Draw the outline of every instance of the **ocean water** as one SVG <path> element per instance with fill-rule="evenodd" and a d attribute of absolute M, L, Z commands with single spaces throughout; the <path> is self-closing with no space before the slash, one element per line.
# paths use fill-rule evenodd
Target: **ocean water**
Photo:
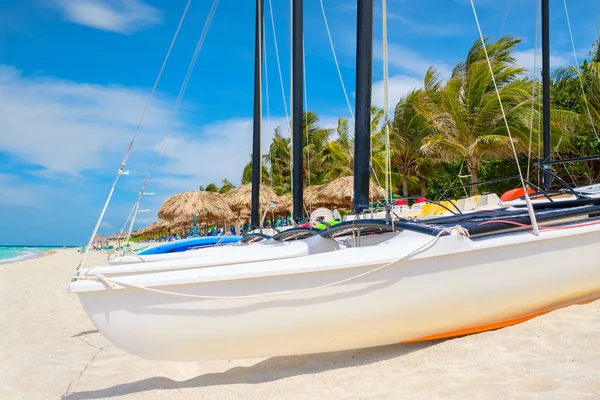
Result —
<path fill-rule="evenodd" d="M 43 256 L 43 251 L 55 249 L 62 248 L 62 246 L 0 246 L 0 264 L 18 261 L 35 258 Z"/>

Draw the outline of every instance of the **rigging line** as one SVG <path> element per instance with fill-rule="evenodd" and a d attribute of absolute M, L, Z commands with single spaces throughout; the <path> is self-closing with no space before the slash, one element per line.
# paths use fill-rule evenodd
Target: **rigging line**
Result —
<path fill-rule="evenodd" d="M 137 200 L 136 200 L 124 224 L 119 233 L 118 240 L 120 240 L 122 236 L 121 236 L 125 230 L 133 214 L 136 209 L 137 204 Z"/>
<path fill-rule="evenodd" d="M 383 61 L 383 71 L 384 93 L 384 124 L 386 136 L 385 151 L 385 161 L 386 165 L 385 174 L 385 182 L 386 204 L 390 201 L 391 176 L 391 158 L 390 143 L 389 120 L 389 87 L 388 64 L 387 32 L 387 0 L 382 0 L 382 39 Z"/>
<path fill-rule="evenodd" d="M 292 102 L 294 90 L 293 86 L 293 74 L 294 70 L 293 53 L 293 0 L 289 0 L 290 10 L 290 55 L 290 62 L 289 66 L 290 78 L 289 82 L 290 86 L 290 110 L 291 118 L 295 118 L 294 113 Z M 292 195 L 293 197 L 294 179 L 294 175 L 293 171 L 294 159 L 293 152 L 294 154 L 294 148 L 292 128 L 292 123 L 290 119 L 288 119 L 288 127 L 290 135 L 290 179 Z M 284 105 L 285 103 L 285 94 L 283 90 L 283 83 L 282 85 L 282 91 L 284 95 Z M 271 18 L 273 22 L 272 11 L 271 13 Z M 281 73 L 280 78 L 281 80 Z"/>
<path fill-rule="evenodd" d="M 133 136 L 117 173 L 116 177 L 110 190 L 98 220 L 97 221 L 87 245 L 79 265 L 76 267 L 77 273 L 85 261 L 97 232 L 105 214 L 121 174 L 123 174 L 127 161 L 132 150 L 136 139 L 147 111 L 150 105 L 163 72 L 179 33 L 188 11 L 191 1 L 192 0 L 188 0 L 166 54 L 150 94 L 147 100 L 143 111 Z"/>
<path fill-rule="evenodd" d="M 574 57 L 577 70 L 578 79 L 580 84 L 581 90 L 584 98 L 584 102 L 589 119 L 593 130 L 596 135 L 598 141 L 600 142 L 600 137 L 594 123 L 589 106 L 585 92 L 583 82 L 582 74 L 581 74 L 575 47 L 574 42 L 570 21 L 567 4 L 566 0 L 563 0 L 568 28 Z"/>
<path fill-rule="evenodd" d="M 355 119 L 353 110 L 349 100 L 349 97 L 347 93 L 339 65 L 334 46 L 326 14 L 324 7 L 323 0 L 319 0 L 322 12 L 329 41 L 338 74 L 344 94 L 351 116 L 353 120 Z"/>
<path fill-rule="evenodd" d="M 278 70 L 280 84 L 282 93 L 283 104 L 287 122 L 288 132 L 291 132 L 290 118 L 289 116 L 286 98 L 281 69 L 281 66 L 279 54 L 277 40 L 273 11 L 272 6 L 272 0 L 268 0 L 270 15 L 273 37 L 276 58 Z"/>
<path fill-rule="evenodd" d="M 307 153 L 307 183 L 309 187 L 311 183 L 310 172 L 310 148 L 309 146 L 310 142 L 308 122 L 307 84 L 306 77 L 306 66 L 305 59 L 306 57 L 304 43 L 303 39 L 303 87 L 304 91 L 303 95 L 304 99 L 304 109 L 305 131 L 307 144 L 306 149 L 307 147 L 306 155 Z"/>
<path fill-rule="evenodd" d="M 491 77 L 499 103 L 500 108 L 510 141 L 511 147 L 517 167 L 521 182 L 524 189 L 525 195 L 524 195 L 529 215 L 532 225 L 534 234 L 539 236 L 539 231 L 536 217 L 528 194 L 526 185 L 523 176 L 521 168 L 519 164 L 517 152 L 514 143 L 504 108 L 496 81 L 493 68 L 488 54 L 486 45 L 478 18 L 474 2 L 474 0 L 470 0 L 472 7 L 480 38 L 491 76 Z"/>
<path fill-rule="evenodd" d="M 267 48 L 267 44 L 265 30 L 266 32 L 265 25 L 266 25 L 263 18 L 263 36 L 262 34 L 263 42 L 263 46 L 262 50 L 264 63 L 265 89 L 266 110 L 267 118 L 267 124 L 270 128 L 270 112 L 269 93 L 268 74 L 268 70 L 267 63 L 268 65 Z M 270 172 L 270 179 L 271 187 L 273 187 L 272 162 L 271 154 L 269 150 L 269 164 L 271 165 Z M 262 180 L 262 148 L 261 151 L 261 184 L 263 183 Z"/>
<path fill-rule="evenodd" d="M 533 79 L 531 109 L 530 128 L 529 137 L 528 154 L 527 171 L 526 175 L 527 179 L 529 179 L 531 163 L 531 155 L 533 132 L 534 115 L 536 98 L 535 94 L 536 90 L 537 82 L 536 74 L 537 70 L 537 58 L 539 43 L 539 33 L 540 11 L 540 0 L 536 1 L 536 24 L 535 37 L 534 56 Z"/>
<path fill-rule="evenodd" d="M 156 167 L 158 159 L 164 145 L 166 139 L 170 133 L 175 115 L 179 107 L 196 64 L 200 52 L 215 14 L 220 0 L 214 0 L 208 15 L 202 32 L 195 49 L 192 59 L 189 64 L 187 72 L 173 107 L 170 114 L 166 129 L 163 133 L 156 152 L 155 152 L 152 164 L 140 191 L 138 197 L 138 203 L 137 207 L 141 206 L 143 196 L 146 188 Z M 137 215 L 134 215 L 127 235 L 127 242 L 129 241 L 135 220 Z"/>
<path fill-rule="evenodd" d="M 504 16 L 502 24 L 500 30 L 500 35 L 502 35 L 505 25 L 509 12 L 510 7 L 511 3 L 511 0 L 508 0 L 507 7 Z"/>

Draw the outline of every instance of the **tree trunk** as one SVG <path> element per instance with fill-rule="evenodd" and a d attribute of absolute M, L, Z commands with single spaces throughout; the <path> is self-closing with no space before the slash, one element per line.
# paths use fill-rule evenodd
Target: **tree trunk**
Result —
<path fill-rule="evenodd" d="M 407 174 L 403 174 L 402 182 L 403 188 L 403 195 L 404 197 L 408 197 L 408 185 Z"/>
<path fill-rule="evenodd" d="M 470 176 L 470 183 L 474 183 L 478 181 L 478 172 L 479 160 L 475 159 L 467 159 L 467 164 Z M 472 186 L 470 190 L 470 196 L 474 196 L 479 194 L 478 187 L 476 186 Z"/>
<path fill-rule="evenodd" d="M 426 179 L 422 177 L 420 177 L 419 180 L 421 192 L 421 197 L 425 198 L 427 197 L 426 190 Z"/>

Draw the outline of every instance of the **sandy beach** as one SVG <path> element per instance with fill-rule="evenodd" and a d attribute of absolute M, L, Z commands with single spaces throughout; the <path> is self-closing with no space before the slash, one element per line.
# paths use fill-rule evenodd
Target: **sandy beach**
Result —
<path fill-rule="evenodd" d="M 192 363 L 160 363 L 134 357 L 113 346 L 97 332 L 81 308 L 77 297 L 66 292 L 67 284 L 80 256 L 74 248 L 57 251 L 44 257 L 0 266 L 0 399 L 94 399 L 113 398 L 138 399 L 400 399 L 600 399 L 600 380 L 597 375 L 600 365 L 600 301 L 559 310 L 510 328 L 449 340 L 406 345 L 398 345 L 336 353 L 251 360 Z M 89 264 L 102 263 L 105 254 L 91 253 Z"/>

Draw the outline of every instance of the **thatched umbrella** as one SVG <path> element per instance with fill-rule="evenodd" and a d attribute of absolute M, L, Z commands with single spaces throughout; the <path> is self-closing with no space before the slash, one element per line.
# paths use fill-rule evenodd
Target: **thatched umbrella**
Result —
<path fill-rule="evenodd" d="M 318 197 L 322 200 L 321 204 L 326 204 L 332 206 L 344 207 L 348 208 L 352 207 L 354 192 L 354 180 L 353 176 L 347 176 L 345 177 L 338 178 L 326 185 L 318 191 Z M 379 186 L 370 180 L 369 193 L 369 200 L 372 201 L 381 198 L 385 198 L 385 191 Z"/>
<path fill-rule="evenodd" d="M 304 199 L 304 203 L 310 208 L 319 206 L 324 205 L 323 200 L 320 196 L 321 192 L 326 185 L 313 185 L 305 188 L 303 194 Z"/>
<path fill-rule="evenodd" d="M 170 228 L 170 222 L 160 219 L 150 225 L 140 229 L 135 232 L 135 236 L 149 235 L 159 233 L 166 231 Z"/>
<path fill-rule="evenodd" d="M 208 220 L 214 221 L 215 220 L 224 221 L 234 219 L 234 215 L 228 205 L 220 194 L 215 192 L 199 191 L 190 191 L 176 194 L 167 199 L 156 214 L 161 218 L 171 221 L 181 218 L 192 218 L 196 215 L 205 221 Z"/>
<path fill-rule="evenodd" d="M 251 206 L 251 202 L 252 188 L 250 184 L 237 187 L 225 194 L 224 198 L 227 203 L 233 212 L 237 214 L 238 218 L 241 218 L 246 212 L 250 212 Z M 259 203 L 261 208 L 264 208 L 270 202 L 278 204 L 279 198 L 272 188 L 265 185 L 260 185 Z"/>
<path fill-rule="evenodd" d="M 278 199 L 277 205 L 278 205 L 274 212 L 277 214 L 286 214 L 292 211 L 292 199 L 291 195 L 281 195 L 283 196 L 279 196 L 279 201 Z"/>

